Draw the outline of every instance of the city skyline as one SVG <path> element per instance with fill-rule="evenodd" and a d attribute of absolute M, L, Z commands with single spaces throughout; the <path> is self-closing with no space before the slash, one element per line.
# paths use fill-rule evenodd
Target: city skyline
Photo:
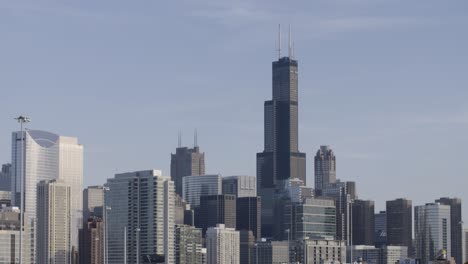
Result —
<path fill-rule="evenodd" d="M 262 149 L 263 102 L 271 89 L 270 63 L 275 59 L 275 37 L 277 23 L 291 23 L 300 66 L 301 105 L 299 114 L 301 151 L 308 153 L 307 186 L 313 186 L 313 155 L 321 145 L 330 145 L 337 158 L 337 179 L 357 182 L 359 198 L 376 200 L 376 211 L 385 209 L 385 201 L 403 197 L 413 201 L 413 206 L 421 205 L 440 197 L 458 197 L 465 201 L 468 197 L 464 189 L 468 167 L 463 161 L 468 154 L 468 142 L 463 135 L 468 127 L 468 109 L 463 105 L 468 95 L 462 85 L 468 81 L 462 73 L 466 66 L 463 46 L 467 37 L 457 36 L 467 21 L 460 17 L 437 22 L 435 17 L 457 12 L 465 4 L 454 4 L 438 11 L 428 8 L 429 17 L 423 19 L 414 6 L 408 6 L 408 16 L 416 15 L 414 20 L 392 15 L 373 18 L 355 11 L 360 5 L 372 11 L 378 4 L 352 2 L 344 5 L 342 25 L 338 14 L 328 14 L 329 28 L 309 29 L 292 15 L 299 7 L 286 10 L 284 15 L 277 19 L 259 17 L 258 27 L 248 11 L 278 12 L 278 3 L 268 7 L 238 9 L 234 6 L 211 8 L 220 11 L 232 12 L 231 20 L 241 19 L 239 23 L 225 24 L 202 12 L 191 18 L 200 24 L 215 20 L 217 26 L 230 32 L 245 33 L 244 40 L 222 48 L 228 37 L 221 39 L 205 31 L 187 37 L 203 48 L 199 54 L 191 54 L 185 49 L 178 50 L 183 58 L 202 60 L 205 52 L 207 62 L 224 65 L 215 70 L 220 79 L 200 80 L 196 75 L 210 77 L 210 71 L 200 71 L 191 65 L 177 68 L 171 63 L 168 70 L 181 72 L 187 80 L 175 81 L 173 88 L 165 77 L 162 85 L 177 90 L 166 95 L 156 77 L 147 77 L 161 71 L 158 56 L 167 57 L 146 44 L 143 49 L 151 54 L 137 52 L 132 60 L 126 53 L 125 44 L 138 49 L 138 43 L 117 44 L 108 54 L 100 42 L 95 48 L 90 42 L 81 47 L 57 35 L 61 30 L 58 26 L 39 31 L 52 36 L 51 40 L 36 35 L 30 37 L 25 30 L 34 20 L 52 12 L 51 18 L 38 24 L 44 26 L 69 15 L 64 24 L 74 27 L 79 37 L 104 31 L 121 22 L 125 22 L 124 33 L 130 34 L 141 24 L 152 27 L 157 20 L 135 20 L 135 15 L 144 11 L 135 7 L 128 16 L 122 15 L 121 20 L 102 21 L 99 13 L 89 12 L 93 5 L 73 6 L 48 5 L 41 7 L 32 3 L 23 6 L 9 3 L 0 9 L 7 14 L 0 19 L 21 32 L 0 45 L 1 50 L 13 50 L 12 54 L 19 53 L 23 47 L 13 47 L 14 41 L 36 39 L 38 45 L 22 54 L 8 55 L 0 68 L 7 75 L 0 85 L 16 91 L 23 89 L 31 95 L 23 97 L 9 93 L 0 107 L 0 117 L 5 122 L 0 128 L 0 163 L 8 163 L 11 159 L 11 132 L 19 129 L 12 118 L 21 113 L 29 114 L 33 121 L 27 127 L 47 130 L 78 137 L 85 146 L 85 165 L 84 186 L 102 184 L 116 173 L 147 168 L 162 169 L 165 175 L 169 175 L 170 155 L 177 145 L 177 132 L 182 129 L 184 136 L 183 145 L 191 147 L 191 133 L 195 127 L 199 132 L 199 144 L 206 154 L 207 174 L 238 175 L 255 175 L 255 153 Z M 105 68 L 101 76 L 82 69 L 87 62 L 72 56 L 70 61 L 56 57 L 78 48 L 79 54 L 90 50 L 103 55 L 91 61 L 104 68 L 106 57 L 120 54 L 124 62 L 146 70 L 138 74 L 128 66 Z M 36 72 L 27 66 L 20 72 L 30 74 L 31 81 L 10 73 L 20 67 L 21 63 L 45 61 L 43 56 L 32 52 L 57 48 L 52 40 L 61 40 L 65 43 L 44 67 Z M 114 90 L 115 102 L 106 98 L 114 84 L 110 78 L 115 75 L 121 83 L 117 89 L 141 85 L 137 91 L 154 96 L 146 99 L 137 94 Z M 180 102 L 185 105 L 168 118 L 156 113 L 168 111 L 168 106 Z M 100 24 L 95 31 L 86 31 L 84 19 L 89 16 Z M 238 111 L 224 110 L 238 105 L 225 101 L 229 97 L 246 99 Z M 62 63 L 72 72 L 61 77 L 53 74 Z M 408 35 L 422 29 L 429 30 L 418 40 Z M 427 191 L 414 192 L 414 186 L 424 180 Z M 385 46 L 383 42 L 391 37 L 396 37 L 395 47 Z M 137 30 L 135 37 L 157 43 L 157 39 L 150 39 Z M 22 23 L 15 20 L 25 13 L 34 17 Z M 143 141 L 138 139 L 145 130 L 152 134 Z M 189 84 L 194 81 L 200 95 L 194 94 Z M 122 112 L 126 97 L 135 99 Z M 234 81 L 240 74 L 252 83 Z M 438 39 L 444 36 L 457 43 L 446 43 Z M 88 80 L 79 82 L 81 68 Z M 177 40 L 177 36 L 169 35 L 165 40 Z M 339 81 L 331 77 L 332 73 L 340 75 Z M 325 112 L 326 107 L 336 108 L 331 113 Z M 190 112 L 191 122 L 182 116 Z M 106 10 L 97 8 L 106 19 Z M 214 109 L 221 111 L 218 115 L 209 113 Z M 171 33 L 159 27 L 156 32 Z M 145 124 L 153 117 L 155 125 Z M 227 154 L 224 147 L 229 147 L 233 154 Z M 110 43 L 117 38 L 112 31 Z M 327 10 L 327 4 L 321 3 L 320 8 Z M 160 50 L 168 47 L 161 45 L 154 48 Z M 252 65 L 245 65 L 245 59 L 251 61 Z M 222 64 L 230 59 L 233 65 Z M 112 11 L 125 5 L 117 4 Z M 387 36 L 382 41 L 373 38 Z M 213 57 L 225 57 L 221 62 Z M 440 188 L 441 178 L 446 187 Z M 208 44 L 210 36 L 215 44 Z M 247 38 L 255 33 L 257 38 Z M 139 76 L 144 79 L 134 83 Z M 372 42 L 365 46 L 364 40 Z M 128 75 L 118 76 L 126 71 Z M 195 98 L 198 103 L 190 103 Z"/>

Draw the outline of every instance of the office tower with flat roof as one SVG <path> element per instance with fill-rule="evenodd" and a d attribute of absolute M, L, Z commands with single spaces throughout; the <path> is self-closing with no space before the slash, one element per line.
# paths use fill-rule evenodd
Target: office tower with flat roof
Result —
<path fill-rule="evenodd" d="M 103 218 L 104 193 L 103 186 L 89 186 L 83 190 L 83 219 L 84 223 L 87 223 L 87 219 L 92 216 Z"/>
<path fill-rule="evenodd" d="M 231 194 L 236 195 L 236 197 L 257 197 L 256 176 L 229 176 L 222 178 L 222 190 L 223 194 Z"/>
<path fill-rule="evenodd" d="M 255 238 L 251 230 L 239 230 L 240 240 L 240 263 L 245 264 L 253 264 L 253 254 L 255 243 Z"/>
<path fill-rule="evenodd" d="M 410 200 L 400 198 L 395 200 L 389 201 L 386 202 L 387 228 L 387 244 L 397 246 L 406 246 L 411 253 L 412 246 L 412 224 L 413 220 L 412 215 L 412 201 Z"/>
<path fill-rule="evenodd" d="M 293 240 L 301 240 L 311 238 L 335 239 L 336 235 L 336 211 L 334 199 L 318 198 L 307 198 L 301 203 L 293 203 L 288 206 L 284 216 L 285 220 L 284 221 L 285 225 L 284 230 L 291 231 L 289 238 Z M 287 233 L 284 239 L 288 239 Z"/>
<path fill-rule="evenodd" d="M 202 235 L 202 231 L 200 228 L 196 228 L 192 226 L 184 225 L 175 225 L 175 264 L 203 264 L 202 262 L 203 258 L 202 253 L 203 240 Z"/>
<path fill-rule="evenodd" d="M 299 264 L 300 263 L 312 264 L 317 263 L 346 263 L 346 258 L 347 254 L 346 249 L 346 243 L 343 241 L 334 240 L 312 239 L 306 239 L 299 242 L 301 250 L 297 251 Z"/>
<path fill-rule="evenodd" d="M 463 241 L 462 237 L 463 229 L 462 212 L 462 208 L 461 199 L 457 198 L 453 198 L 443 197 L 444 198 L 437 199 L 436 202 L 442 204 L 450 206 L 451 218 L 450 217 L 451 227 L 451 255 L 455 260 L 456 263 L 462 263 L 463 255 Z"/>
<path fill-rule="evenodd" d="M 37 186 L 37 263 L 50 263 L 51 259 L 55 263 L 71 264 L 72 253 L 71 250 L 71 217 L 72 213 L 71 192 L 71 187 L 63 181 L 52 180 L 48 181 L 44 180 L 39 182 Z"/>
<path fill-rule="evenodd" d="M 193 148 L 183 147 L 180 146 L 180 137 L 179 139 L 179 146 L 176 150 L 176 154 L 171 154 L 171 178 L 174 182 L 177 194 L 181 196 L 183 195 L 182 187 L 183 183 L 183 179 L 185 176 L 200 175 L 205 175 L 205 155 L 201 151 L 195 140 L 195 145 Z"/>
<path fill-rule="evenodd" d="M 208 195 L 218 195 L 222 194 L 222 177 L 219 173 L 214 175 L 187 176 L 183 178 L 183 199 L 188 203 L 195 209 L 200 206 L 200 197 Z"/>
<path fill-rule="evenodd" d="M 104 227 L 104 223 L 102 219 L 98 217 L 94 216 L 87 217 L 87 219 L 80 234 L 80 251 L 79 249 L 80 256 L 79 260 L 81 264 L 104 264 Z"/>
<path fill-rule="evenodd" d="M 287 241 L 259 241 L 255 244 L 254 251 L 254 259 L 255 259 L 254 263 L 261 264 L 275 264 L 288 263 L 290 262 L 289 257 L 290 257 L 289 242 Z"/>
<path fill-rule="evenodd" d="M 374 244 L 378 247 L 385 245 L 386 245 L 387 241 L 387 236 L 386 232 L 387 228 L 386 219 L 387 221 L 387 216 L 385 211 L 380 211 L 379 213 L 375 214 L 374 219 Z"/>
<path fill-rule="evenodd" d="M 198 210 L 196 210 L 195 225 L 198 227 L 202 228 L 204 235 L 209 227 L 216 227 L 217 224 L 224 224 L 225 227 L 230 228 L 236 229 L 236 197 L 233 195 L 223 195 L 215 195 L 201 196 L 200 202 L 200 206 Z"/>
<path fill-rule="evenodd" d="M 336 208 L 336 240 L 345 240 L 350 241 L 351 235 L 349 226 L 351 225 L 350 216 L 351 202 L 356 199 L 357 199 L 355 182 L 343 182 L 338 180 L 334 183 L 331 183 L 326 185 L 322 191 L 322 196 L 334 199 Z"/>
<path fill-rule="evenodd" d="M 18 208 L 5 207 L 1 208 L 0 206 L 0 263 L 11 263 L 15 264 L 19 263 L 19 244 L 20 216 Z"/>
<path fill-rule="evenodd" d="M 174 184 L 170 177 L 161 175 L 161 171 L 155 170 L 139 171 L 116 174 L 114 178 L 108 179 L 105 185 L 109 190 L 105 192 L 105 206 L 111 209 L 106 212 L 104 221 L 107 221 L 107 229 L 110 231 L 105 234 L 108 240 L 108 255 L 109 263 L 118 264 L 123 264 L 125 251 L 127 256 L 127 263 L 135 263 L 144 256 L 156 259 L 165 259 L 165 263 L 174 263 L 174 242 L 175 210 L 174 206 L 175 198 Z M 126 230 L 126 248 L 124 240 Z"/>
<path fill-rule="evenodd" d="M 447 259 L 451 259 L 451 238 L 450 205 L 443 205 L 439 203 L 430 203 L 422 206 L 416 206 L 414 210 L 415 214 L 414 223 L 415 221 L 415 246 L 416 258 L 421 259 L 422 263 L 427 263 L 430 261 L 435 261 L 439 251 L 442 250 L 446 250 L 447 255 Z"/>
<path fill-rule="evenodd" d="M 315 175 L 315 191 L 318 196 L 322 195 L 322 189 L 327 185 L 331 183 L 336 183 L 336 158 L 333 152 L 329 146 L 320 146 L 319 150 L 318 150 L 314 159 Z"/>
<path fill-rule="evenodd" d="M 352 221 L 352 237 L 353 245 L 374 245 L 374 213 L 375 215 L 374 208 L 375 208 L 374 201 L 366 200 L 355 200 L 352 204 L 352 209 L 351 213 Z"/>
<path fill-rule="evenodd" d="M 261 197 L 237 197 L 236 207 L 237 211 L 236 215 L 236 219 L 237 230 L 248 230 L 252 231 L 256 241 L 261 238 Z"/>
<path fill-rule="evenodd" d="M 240 264 L 240 236 L 238 231 L 233 228 L 229 228 L 222 224 L 218 224 L 217 226 L 208 228 L 206 236 L 207 258 L 207 264 Z"/>
<path fill-rule="evenodd" d="M 78 139 L 73 137 L 67 137 L 44 131 L 36 130 L 25 130 L 22 137 L 21 132 L 12 132 L 12 161 L 11 166 L 12 188 L 12 204 L 16 206 L 20 205 L 20 178 L 21 172 L 20 167 L 21 157 L 23 154 L 24 160 L 24 193 L 24 218 L 23 263 L 33 263 L 35 259 L 35 249 L 37 216 L 36 212 L 37 206 L 37 184 L 43 180 L 61 180 L 70 187 L 72 193 L 71 198 L 71 244 L 75 252 L 78 246 L 78 232 L 82 225 L 82 192 L 83 170 L 83 146 L 78 143 Z M 24 138 L 23 150 L 21 147 L 21 138 Z"/>
<path fill-rule="evenodd" d="M 296 177 L 306 183 L 306 154 L 299 151 L 298 120 L 298 61 L 294 59 L 290 52 L 286 57 L 278 56 L 278 60 L 272 63 L 272 100 L 265 101 L 264 106 L 264 151 L 257 154 L 257 183 L 258 193 L 262 198 L 262 231 L 264 237 L 272 237 L 274 221 L 273 202 L 273 197 L 276 190 L 281 187 L 281 181 Z"/>
<path fill-rule="evenodd" d="M 0 173 L 0 191 L 11 191 L 11 164 L 3 164 Z"/>

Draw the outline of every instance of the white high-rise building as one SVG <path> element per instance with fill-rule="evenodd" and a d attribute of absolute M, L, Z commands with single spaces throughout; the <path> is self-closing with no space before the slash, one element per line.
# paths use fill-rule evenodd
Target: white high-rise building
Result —
<path fill-rule="evenodd" d="M 137 256 L 143 264 L 142 257 L 152 256 L 166 259 L 164 263 L 174 263 L 175 201 L 175 190 L 174 183 L 169 176 L 161 176 L 161 171 L 155 170 L 140 171 L 116 174 L 114 178 L 108 179 L 105 185 L 109 189 L 105 193 L 105 205 L 108 209 L 104 216 L 104 222 L 107 221 L 105 235 L 108 240 L 108 262 L 114 264 L 123 264 L 125 253 L 127 257 L 127 263 L 137 263 Z"/>
<path fill-rule="evenodd" d="M 217 224 L 217 226 L 208 228 L 206 235 L 207 257 L 207 264 L 240 264 L 240 238 L 239 231 L 237 231 L 233 228 L 226 228 L 224 224 Z"/>
<path fill-rule="evenodd" d="M 24 134 L 24 142 L 23 149 L 21 149 L 21 132 L 12 132 L 12 166 L 11 170 L 12 182 L 12 203 L 16 206 L 20 206 L 20 178 L 21 172 L 20 167 L 21 157 L 23 154 L 24 174 L 24 179 L 23 183 L 24 191 L 24 218 L 23 249 L 23 263 L 35 263 L 36 231 L 37 214 L 36 212 L 37 206 L 37 184 L 43 180 L 50 180 L 59 179 L 71 187 L 71 244 L 75 251 L 78 247 L 78 232 L 82 225 L 82 192 L 83 170 L 83 146 L 78 143 L 78 138 L 60 136 L 56 134 L 44 131 L 36 130 L 27 130 L 23 132 Z"/>
<path fill-rule="evenodd" d="M 440 250 L 446 250 L 448 260 L 451 256 L 451 230 L 450 221 L 451 217 L 449 205 L 442 205 L 438 203 L 430 203 L 422 206 L 416 206 L 414 210 L 415 212 L 415 240 L 416 258 L 422 259 L 422 263 L 426 263 L 435 260 L 436 256 Z"/>
<path fill-rule="evenodd" d="M 72 255 L 71 240 L 71 187 L 62 181 L 53 180 L 51 181 L 41 181 L 37 187 L 37 246 L 37 263 L 44 263 L 71 264 Z"/>
<path fill-rule="evenodd" d="M 184 200 L 188 202 L 192 207 L 196 207 L 200 206 L 200 197 L 206 195 L 217 195 L 222 194 L 222 176 L 218 174 L 214 175 L 187 176 L 183 177 L 183 196 Z"/>

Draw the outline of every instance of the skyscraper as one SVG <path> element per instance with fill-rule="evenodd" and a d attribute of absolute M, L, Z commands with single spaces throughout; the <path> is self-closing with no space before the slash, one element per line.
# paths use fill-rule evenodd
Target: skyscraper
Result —
<path fill-rule="evenodd" d="M 202 231 L 200 228 L 196 228 L 192 226 L 184 225 L 176 225 L 175 230 L 175 264 L 202 264 Z"/>
<path fill-rule="evenodd" d="M 56 263 L 71 264 L 71 214 L 72 210 L 71 197 L 71 187 L 62 181 L 53 180 L 49 181 L 44 180 L 39 182 L 37 186 L 37 263 Z"/>
<path fill-rule="evenodd" d="M 366 200 L 355 200 L 352 205 L 352 213 L 351 211 L 352 219 L 352 235 L 353 245 L 374 245 L 374 201 Z"/>
<path fill-rule="evenodd" d="M 203 233 L 204 235 L 209 227 L 216 227 L 217 224 L 222 224 L 226 227 L 236 229 L 236 196 L 227 194 L 226 195 L 222 194 L 223 195 L 213 195 L 201 196 L 200 201 L 200 206 L 198 210 L 196 210 L 196 217 L 195 222 L 196 226 L 203 229 Z"/>
<path fill-rule="evenodd" d="M 207 254 L 207 264 L 240 264 L 239 257 L 240 259 L 240 239 L 239 232 L 232 228 L 228 228 L 223 224 L 219 224 L 215 227 L 210 227 L 207 232 L 206 238 Z"/>
<path fill-rule="evenodd" d="M 222 188 L 223 194 L 231 194 L 236 195 L 236 197 L 257 197 L 256 177 L 252 176 L 229 176 L 222 178 Z"/>
<path fill-rule="evenodd" d="M 322 195 L 322 189 L 330 183 L 336 183 L 336 158 L 333 152 L 329 146 L 320 146 L 320 149 L 318 150 L 314 159 L 315 175 L 315 191 L 318 196 Z"/>
<path fill-rule="evenodd" d="M 83 190 L 83 220 L 85 224 L 90 216 L 96 216 L 102 218 L 104 213 L 102 212 L 104 203 L 104 191 L 103 186 L 89 186 Z"/>
<path fill-rule="evenodd" d="M 140 171 L 116 174 L 114 178 L 108 179 L 105 186 L 109 188 L 105 193 L 105 205 L 111 209 L 107 212 L 107 229 L 112 231 L 105 234 L 108 239 L 108 255 L 109 263 L 116 264 L 123 264 L 125 251 L 127 254 L 127 263 L 136 263 L 137 258 L 142 259 L 142 256 L 152 256 L 165 259 L 165 263 L 174 263 L 174 228 L 175 224 L 174 217 L 174 206 L 175 196 L 174 185 L 169 176 L 161 176 L 161 171 L 155 170 Z M 125 245 L 125 229 L 127 238 Z"/>
<path fill-rule="evenodd" d="M 264 151 L 257 154 L 257 187 L 262 198 L 262 228 L 263 236 L 270 237 L 273 235 L 273 230 L 274 214 L 273 209 L 274 193 L 282 185 L 281 181 L 292 178 L 298 178 L 306 184 L 306 154 L 299 151 L 298 136 L 298 61 L 293 58 L 290 52 L 288 57 L 283 57 L 279 56 L 278 60 L 272 63 L 272 100 L 265 101 L 264 108 Z"/>
<path fill-rule="evenodd" d="M 451 233 L 450 210 L 450 206 L 437 203 L 433 203 L 420 206 L 415 206 L 415 244 L 416 258 L 421 259 L 422 263 L 427 263 L 436 260 L 437 255 L 440 250 L 446 250 L 447 255 L 447 259 L 451 259 Z"/>
<path fill-rule="evenodd" d="M 174 182 L 177 194 L 181 196 L 183 195 L 182 192 L 183 177 L 187 176 L 198 175 L 205 175 L 205 164 L 204 153 L 201 153 L 195 140 L 195 144 L 194 148 L 183 147 L 179 146 L 176 150 L 176 154 L 171 154 L 171 178 Z"/>
<path fill-rule="evenodd" d="M 374 215 L 374 244 L 378 247 L 387 244 L 387 216 L 385 211 L 380 211 L 380 212 Z"/>
<path fill-rule="evenodd" d="M 462 234 L 463 230 L 462 213 L 461 199 L 457 198 L 453 198 L 444 197 L 435 201 L 441 204 L 450 206 L 451 220 L 450 219 L 451 225 L 451 254 L 454 258 L 456 263 L 462 263 L 463 255 L 463 243 Z"/>
<path fill-rule="evenodd" d="M 11 164 L 3 164 L 0 173 L 0 191 L 11 191 Z"/>
<path fill-rule="evenodd" d="M 218 174 L 214 175 L 187 176 L 183 178 L 183 199 L 191 205 L 195 210 L 200 204 L 200 198 L 201 196 L 222 194 L 222 176 Z"/>
<path fill-rule="evenodd" d="M 404 246 L 408 247 L 408 251 L 411 252 L 412 244 L 412 204 L 411 200 L 401 199 L 402 198 L 386 202 L 387 229 L 387 244 L 390 245 L 400 246 Z"/>
<path fill-rule="evenodd" d="M 79 250 L 80 254 L 80 264 L 104 264 L 104 223 L 102 219 L 98 217 L 94 216 L 87 217 L 87 219 L 80 234 L 80 246 Z"/>
<path fill-rule="evenodd" d="M 19 206 L 20 202 L 20 162 L 22 154 L 24 158 L 24 179 L 23 183 L 24 191 L 24 208 L 23 263 L 33 263 L 35 258 L 36 223 L 37 197 L 37 184 L 43 180 L 60 180 L 69 186 L 72 192 L 71 199 L 71 244 L 75 251 L 78 246 L 78 232 L 82 225 L 82 192 L 83 170 L 83 146 L 78 143 L 78 138 L 60 136 L 56 134 L 44 131 L 36 130 L 27 130 L 23 132 L 24 142 L 23 149 L 21 149 L 21 132 L 12 132 L 12 165 L 11 169 L 12 183 L 12 202 L 15 206 Z"/>
<path fill-rule="evenodd" d="M 251 230 L 239 230 L 240 238 L 240 263 L 245 264 L 253 264 L 253 253 L 255 242 L 255 238 Z"/>
<path fill-rule="evenodd" d="M 249 230 L 253 232 L 253 235 L 256 240 L 259 240 L 261 235 L 261 197 L 238 197 L 236 206 L 237 212 L 236 219 L 237 230 Z"/>

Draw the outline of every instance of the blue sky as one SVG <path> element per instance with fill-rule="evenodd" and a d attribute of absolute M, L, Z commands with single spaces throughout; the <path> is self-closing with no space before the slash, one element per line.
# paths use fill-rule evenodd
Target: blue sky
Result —
<path fill-rule="evenodd" d="M 464 213 L 468 217 L 468 179 L 468 73 L 467 1 L 393 1 L 371 0 L 263 1 L 228 1 L 210 0 L 188 1 L 14 1 L 0 0 L 0 121 L 0 162 L 10 162 L 11 132 L 18 128 L 12 117 L 22 113 L 32 116 L 30 127 L 78 137 L 85 146 L 85 185 L 101 184 L 115 173 L 150 168 L 162 169 L 169 176 L 170 153 L 175 151 L 178 130 L 183 131 L 183 144 L 192 145 L 194 128 L 199 130 L 199 144 L 206 153 L 206 166 L 209 173 L 255 175 L 255 153 L 263 150 L 263 101 L 271 99 L 271 62 L 276 59 L 275 45 L 277 24 L 292 25 L 296 54 L 299 64 L 300 149 L 308 155 L 308 185 L 313 186 L 313 156 L 321 144 L 331 145 L 337 157 L 337 176 L 343 180 L 356 180 L 360 198 L 376 200 L 377 209 L 383 209 L 385 200 L 401 197 L 411 198 L 416 206 L 443 196 L 456 196 L 465 200 Z"/>

